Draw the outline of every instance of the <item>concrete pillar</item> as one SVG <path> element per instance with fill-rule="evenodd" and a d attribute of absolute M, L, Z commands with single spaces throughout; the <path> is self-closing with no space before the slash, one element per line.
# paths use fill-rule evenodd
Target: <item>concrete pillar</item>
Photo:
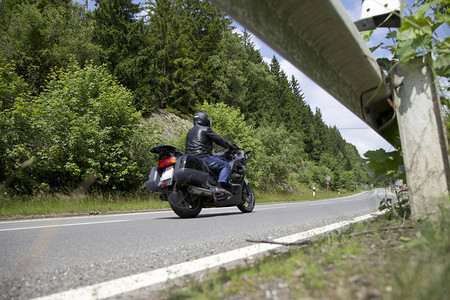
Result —
<path fill-rule="evenodd" d="M 394 71 L 394 86 L 396 86 L 394 94 L 394 101 L 399 129 L 404 161 L 412 214 L 415 219 L 420 219 L 429 216 L 433 218 L 439 211 L 439 202 L 448 205 L 449 181 L 450 172 L 447 137 L 442 120 L 441 107 L 438 97 L 433 75 L 424 57 L 420 57 L 406 63 L 400 63 Z"/>

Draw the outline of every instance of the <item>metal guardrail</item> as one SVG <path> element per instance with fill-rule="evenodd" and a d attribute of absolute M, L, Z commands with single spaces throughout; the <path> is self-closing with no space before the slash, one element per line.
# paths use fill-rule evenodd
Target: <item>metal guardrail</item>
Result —
<path fill-rule="evenodd" d="M 440 105 L 432 72 L 427 62 L 421 57 L 397 65 L 393 71 L 392 84 L 386 82 L 378 65 L 339 0 L 211 0 L 220 8 L 283 56 L 391 143 L 397 146 L 394 138 L 399 134 L 402 147 L 412 213 L 415 218 L 436 217 L 439 212 L 439 203 L 444 199 L 448 199 L 450 187 L 450 168 L 448 150 L 448 142 L 440 111 Z"/>
<path fill-rule="evenodd" d="M 294 0 L 212 0 L 211 2 L 225 12 L 289 61 L 386 139 L 391 142 L 398 131 L 394 110 L 387 100 L 391 94 L 390 88 L 383 79 L 383 73 L 339 0 L 302 1 Z"/>

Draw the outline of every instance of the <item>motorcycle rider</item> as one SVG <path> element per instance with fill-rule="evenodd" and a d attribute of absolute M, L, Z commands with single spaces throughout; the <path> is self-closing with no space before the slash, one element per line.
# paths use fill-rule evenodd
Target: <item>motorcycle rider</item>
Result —
<path fill-rule="evenodd" d="M 199 111 L 193 118 L 194 126 L 187 134 L 186 141 L 185 153 L 195 155 L 205 162 L 209 169 L 213 172 L 219 175 L 217 187 L 215 188 L 215 192 L 218 193 L 230 194 L 225 188 L 228 181 L 228 178 L 231 172 L 231 167 L 229 163 L 224 161 L 217 157 L 212 156 L 213 142 L 225 148 L 232 150 L 237 150 L 236 146 L 231 144 L 226 140 L 217 134 L 211 129 L 212 121 L 208 114 Z"/>

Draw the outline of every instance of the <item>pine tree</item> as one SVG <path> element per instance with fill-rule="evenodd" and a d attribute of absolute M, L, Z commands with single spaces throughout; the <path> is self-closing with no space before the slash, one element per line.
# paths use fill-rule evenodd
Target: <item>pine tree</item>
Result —
<path fill-rule="evenodd" d="M 96 0 L 96 8 L 93 12 L 93 18 L 95 22 L 95 32 L 92 40 L 101 47 L 101 61 L 107 65 L 112 74 L 117 77 L 120 82 L 130 89 L 137 92 L 134 102 L 141 106 L 141 98 L 149 94 L 143 89 L 148 83 L 148 66 L 151 62 L 152 57 L 148 51 L 149 41 L 145 33 L 143 20 L 136 20 L 136 14 L 140 12 L 139 5 L 135 4 L 130 0 Z"/>
<path fill-rule="evenodd" d="M 288 80 L 286 75 L 275 56 L 272 59 L 270 66 L 270 71 L 274 79 L 274 83 L 273 90 L 271 96 L 271 113 L 272 119 L 270 120 L 275 126 L 279 126 L 282 124 L 289 126 L 288 121 L 289 107 L 289 102 L 291 102 L 291 95 L 292 95 Z"/>
<path fill-rule="evenodd" d="M 95 3 L 96 8 L 93 12 L 93 17 L 95 21 L 95 32 L 93 38 L 94 42 L 102 47 L 102 61 L 107 63 L 110 69 L 115 70 L 120 61 L 126 58 L 133 49 L 130 49 L 132 36 L 134 28 L 132 26 L 136 21 L 134 15 L 139 12 L 139 5 L 133 4 L 131 0 L 96 0 Z"/>
<path fill-rule="evenodd" d="M 17 73 L 24 78 L 33 94 L 38 94 L 42 89 L 52 68 L 61 68 L 67 66 L 71 60 L 79 60 L 83 65 L 88 59 L 97 62 L 98 51 L 91 41 L 92 33 L 92 25 L 81 6 L 69 0 L 53 1 L 22 1 L 5 1 L 0 4 L 0 55 L 8 62 L 14 61 Z"/>
<path fill-rule="evenodd" d="M 247 93 L 246 82 L 247 80 L 245 72 L 245 64 L 243 64 L 248 58 L 247 54 L 244 49 L 239 39 L 231 33 L 229 32 L 223 34 L 220 46 L 220 52 L 216 55 L 212 55 L 208 60 L 209 73 L 212 75 L 211 82 L 211 92 L 208 97 L 212 103 L 222 102 L 234 107 L 240 107 L 245 113 L 246 109 L 244 102 L 245 97 Z"/>
<path fill-rule="evenodd" d="M 153 97 L 158 106 L 174 109 L 183 114 L 190 114 L 205 100 L 211 100 L 211 85 L 213 78 L 208 61 L 211 57 L 218 54 L 221 40 L 230 23 L 213 5 L 206 1 L 194 0 L 158 0 L 149 4 L 149 31 L 154 41 L 155 61 L 152 67 L 154 92 Z"/>
<path fill-rule="evenodd" d="M 245 79 L 245 83 L 246 93 L 240 106 L 248 121 L 252 123 L 257 127 L 266 124 L 271 118 L 271 94 L 274 83 L 274 78 L 270 74 L 270 69 L 264 61 L 259 51 L 254 49 L 254 45 L 251 40 L 251 36 L 245 29 L 242 35 L 233 34 L 233 36 L 239 39 L 245 54 L 241 56 L 242 60 L 237 62 L 237 64 L 242 66 Z"/>
<path fill-rule="evenodd" d="M 293 75 L 289 84 L 291 92 L 290 96 L 288 97 L 287 110 L 286 114 L 287 114 L 286 120 L 288 128 L 293 132 L 305 133 L 305 124 L 309 121 L 307 116 L 310 111 L 309 107 L 304 100 L 304 96 L 300 88 L 300 85 Z"/>

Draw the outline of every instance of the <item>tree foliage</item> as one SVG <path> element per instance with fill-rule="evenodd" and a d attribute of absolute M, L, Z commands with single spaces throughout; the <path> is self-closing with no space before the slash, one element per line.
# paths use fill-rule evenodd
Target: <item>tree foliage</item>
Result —
<path fill-rule="evenodd" d="M 17 75 L 15 65 L 12 63 L 8 63 L 0 57 L 0 111 L 7 109 L 14 105 L 16 98 L 26 93 L 27 89 L 27 85 L 25 81 L 21 77 Z"/>
<path fill-rule="evenodd" d="M 86 60 L 93 60 L 97 62 L 98 52 L 98 46 L 92 42 L 92 22 L 84 16 L 84 11 L 81 6 L 70 1 L 23 1 L 5 0 L 0 3 L 0 54 L 9 62 L 15 62 L 17 73 L 25 79 L 29 86 L 30 92 L 36 95 L 41 92 L 47 77 L 50 73 L 52 68 L 67 66 L 72 59 L 78 60 L 82 66 Z"/>
<path fill-rule="evenodd" d="M 36 188 L 75 188 L 83 182 L 90 181 L 99 189 L 128 189 L 137 185 L 136 178 L 137 164 L 132 159 L 132 149 L 129 148 L 130 136 L 141 115 L 131 105 L 131 93 L 115 82 L 104 67 L 89 65 L 82 69 L 74 63 L 66 69 L 52 73 L 46 88 L 39 96 L 18 98 L 13 107 L 3 111 L 3 116 L 6 120 L 6 146 L 5 168 L 2 173 L 3 179 L 14 178 L 10 186 L 19 191 L 30 191 Z M 22 166 L 28 160 L 27 169 Z"/>
<path fill-rule="evenodd" d="M 332 177 L 332 188 L 348 188 L 354 181 L 365 182 L 371 177 L 355 148 L 344 140 L 337 129 L 324 124 L 320 110 L 312 111 L 305 101 L 300 82 L 287 76 L 276 57 L 267 64 L 253 43 L 249 32 L 236 33 L 229 18 L 206 0 L 157 0 L 138 5 L 130 0 L 96 0 L 93 11 L 85 12 L 81 5 L 69 0 L 5 0 L 0 2 L 0 59 L 0 94 L 1 98 L 0 181 L 21 192 L 30 192 L 34 189 L 73 189 L 86 181 L 99 190 L 134 190 L 140 187 L 154 159 L 149 152 L 153 144 L 166 142 L 158 127 L 141 118 L 140 114 L 147 116 L 156 108 L 165 109 L 188 119 L 197 111 L 204 110 L 213 118 L 215 129 L 221 134 L 231 134 L 244 150 L 252 150 L 255 155 L 249 167 L 252 182 L 264 189 L 287 190 L 296 185 L 326 187 L 325 176 Z M 181 139 L 176 144 L 181 147 L 184 143 Z"/>

